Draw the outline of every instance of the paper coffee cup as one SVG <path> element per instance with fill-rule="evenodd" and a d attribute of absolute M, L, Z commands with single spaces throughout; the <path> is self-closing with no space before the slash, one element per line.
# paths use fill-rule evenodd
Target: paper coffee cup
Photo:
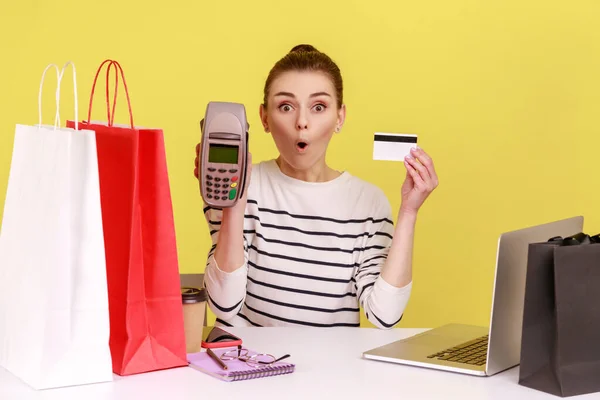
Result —
<path fill-rule="evenodd" d="M 184 320 L 184 325 L 186 344 L 186 353 L 195 353 L 201 350 L 202 335 L 205 318 L 207 294 L 205 289 L 186 287 L 182 287 L 181 290 Z"/>

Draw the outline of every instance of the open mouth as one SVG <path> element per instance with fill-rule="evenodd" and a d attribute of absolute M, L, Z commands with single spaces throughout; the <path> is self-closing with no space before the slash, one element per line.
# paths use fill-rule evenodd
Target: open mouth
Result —
<path fill-rule="evenodd" d="M 296 147 L 299 152 L 303 152 L 307 149 L 308 145 L 308 142 L 304 141 L 297 141 L 296 143 Z"/>

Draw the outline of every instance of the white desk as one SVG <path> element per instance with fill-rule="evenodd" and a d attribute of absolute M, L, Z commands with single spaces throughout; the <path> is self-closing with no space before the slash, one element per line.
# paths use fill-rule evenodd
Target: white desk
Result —
<path fill-rule="evenodd" d="M 361 352 L 420 332 L 424 329 L 394 329 L 386 331 L 367 328 L 228 328 L 231 332 L 240 335 L 249 348 L 279 356 L 288 353 L 292 356 L 287 360 L 296 364 L 296 371 L 292 374 L 235 382 L 224 382 L 187 367 L 123 377 L 115 376 L 115 382 L 40 391 L 32 390 L 6 371 L 0 367 L 0 400 L 40 399 L 47 400 L 109 400 L 160 400 L 278 399 L 282 400 L 305 399 L 456 399 L 483 400 L 487 399 L 516 400 L 557 399 L 557 397 L 517 385 L 518 366 L 492 377 L 478 377 L 362 359 Z M 600 393 L 573 397 L 578 399 L 600 399 Z"/>

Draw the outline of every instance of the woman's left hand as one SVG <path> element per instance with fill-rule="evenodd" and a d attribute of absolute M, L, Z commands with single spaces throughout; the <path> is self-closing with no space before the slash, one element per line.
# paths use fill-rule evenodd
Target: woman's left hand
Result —
<path fill-rule="evenodd" d="M 404 163 L 407 170 L 406 177 L 401 189 L 402 203 L 400 209 L 400 213 L 408 213 L 416 215 L 419 209 L 430 194 L 438 185 L 438 179 L 433 162 L 430 156 L 420 148 L 413 148 L 410 155 L 406 157 Z"/>

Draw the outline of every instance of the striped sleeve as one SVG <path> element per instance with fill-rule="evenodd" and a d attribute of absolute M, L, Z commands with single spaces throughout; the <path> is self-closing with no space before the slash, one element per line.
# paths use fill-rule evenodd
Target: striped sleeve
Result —
<path fill-rule="evenodd" d="M 401 288 L 396 287 L 386 282 L 380 275 L 381 270 L 385 262 L 392 243 L 394 229 L 389 202 L 386 200 L 375 214 L 369 230 L 363 254 L 355 277 L 359 302 L 365 313 L 367 319 L 377 327 L 383 329 L 389 329 L 399 323 L 409 299 L 413 282 Z"/>
<path fill-rule="evenodd" d="M 208 254 L 208 258 L 205 272 L 204 285 L 207 291 L 209 306 L 219 320 L 229 320 L 239 312 L 244 302 L 246 293 L 248 254 L 248 244 L 244 236 L 244 264 L 232 272 L 226 272 L 221 270 L 217 264 L 214 255 L 215 250 L 217 246 L 220 227 L 222 219 L 222 209 L 210 207 L 205 205 L 204 212 L 210 232 L 212 244 Z"/>

